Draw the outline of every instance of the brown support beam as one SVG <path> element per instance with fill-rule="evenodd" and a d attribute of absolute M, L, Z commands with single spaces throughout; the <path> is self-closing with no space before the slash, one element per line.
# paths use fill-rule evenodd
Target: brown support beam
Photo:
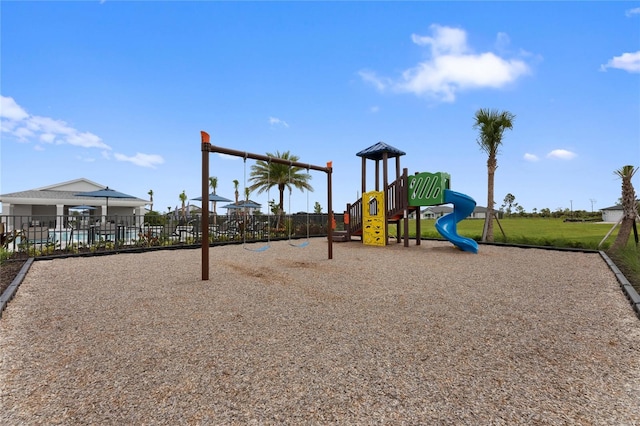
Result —
<path fill-rule="evenodd" d="M 416 246 L 421 245 L 421 210 L 420 206 L 418 206 L 416 212 Z"/>
<path fill-rule="evenodd" d="M 268 162 L 277 163 L 316 171 L 329 172 L 331 168 L 298 162 L 292 162 L 292 161 L 275 157 L 270 157 L 265 155 L 257 154 L 236 150 L 215 146 L 208 144 L 208 151 L 222 153 L 228 155 Z"/>
<path fill-rule="evenodd" d="M 416 245 L 421 245 L 421 207 L 423 206 L 417 206 L 416 215 Z M 408 195 L 408 178 L 407 180 L 407 197 Z M 417 175 L 420 173 L 416 172 L 415 174 Z"/>
<path fill-rule="evenodd" d="M 403 184 L 401 193 L 397 196 L 404 198 L 402 200 L 402 204 L 404 207 L 403 219 L 404 221 L 404 247 L 409 247 L 409 220 L 408 216 L 409 212 L 408 198 L 408 169 L 404 168 L 402 176 L 402 180 Z M 399 161 L 396 161 L 396 166 L 399 167 Z M 397 156 L 396 159 L 400 159 Z"/>
<path fill-rule="evenodd" d="M 388 153 L 383 151 L 383 187 L 385 203 L 384 204 L 384 212 L 385 241 L 385 245 L 389 245 L 388 224 L 386 215 L 387 211 L 388 202 L 387 197 L 388 175 Z"/>
<path fill-rule="evenodd" d="M 328 258 L 329 260 L 333 259 L 333 220 L 334 220 L 332 204 L 332 162 L 327 162 L 327 191 L 328 217 L 329 221 L 328 226 Z"/>
<path fill-rule="evenodd" d="M 364 193 L 367 192 L 366 189 L 366 158 L 362 156 L 362 168 L 361 179 L 362 177 L 361 184 L 361 197 L 363 197 Z"/>
<path fill-rule="evenodd" d="M 209 160 L 210 138 L 209 134 L 201 130 L 202 171 L 202 220 L 201 224 L 202 228 L 201 254 L 202 258 L 201 262 L 202 266 L 202 280 L 209 280 L 209 215 L 208 208 L 209 168 Z"/>

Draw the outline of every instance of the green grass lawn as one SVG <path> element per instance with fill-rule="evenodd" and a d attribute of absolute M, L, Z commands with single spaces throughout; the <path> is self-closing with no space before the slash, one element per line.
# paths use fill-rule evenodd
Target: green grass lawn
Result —
<path fill-rule="evenodd" d="M 505 218 L 498 221 L 504 231 L 504 237 L 498 222 L 494 222 L 494 237 L 496 242 L 504 242 L 522 244 L 593 249 L 598 249 L 598 245 L 613 226 L 612 224 L 589 222 L 565 222 L 561 219 L 545 218 Z M 467 219 L 457 223 L 458 234 L 480 241 L 485 220 L 476 219 Z M 423 238 L 442 238 L 434 226 L 435 220 L 422 219 L 421 224 L 421 234 Z M 599 248 L 605 250 L 614 242 L 618 227 Z M 409 221 L 409 235 L 415 237 L 415 221 Z M 390 231 L 392 235 L 396 230 L 392 227 Z"/>
<path fill-rule="evenodd" d="M 601 245 L 599 245 L 614 225 L 609 223 L 583 222 L 565 222 L 561 219 L 551 218 L 506 218 L 494 223 L 494 236 L 495 242 L 543 246 L 601 250 L 605 251 L 622 271 L 634 287 L 640 292 L 640 248 L 636 246 L 633 233 L 630 238 L 627 247 L 619 253 L 606 252 L 617 236 L 618 226 Z M 480 241 L 485 220 L 477 219 L 467 219 L 458 223 L 457 228 L 460 235 Z M 435 220 L 422 219 L 421 224 L 421 237 L 426 238 L 442 238 L 435 228 Z M 409 237 L 416 237 L 415 220 L 410 220 L 409 225 Z M 395 235 L 395 226 L 389 228 L 390 235 Z M 503 236 L 500 226 L 504 232 Z"/>

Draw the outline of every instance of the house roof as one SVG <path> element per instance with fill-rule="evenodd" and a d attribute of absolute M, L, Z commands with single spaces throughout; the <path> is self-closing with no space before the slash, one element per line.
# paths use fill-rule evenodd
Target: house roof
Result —
<path fill-rule="evenodd" d="M 424 213 L 429 211 L 436 214 L 445 213 L 449 213 L 453 211 L 453 208 L 445 205 L 440 205 L 442 206 L 431 206 L 427 207 L 420 212 Z"/>
<path fill-rule="evenodd" d="M 106 187 L 105 186 L 85 178 L 76 179 L 42 187 L 33 189 L 35 191 L 47 190 L 58 191 L 63 191 L 65 190 L 70 191 L 83 192 L 90 191 L 98 189 L 102 189 Z"/>
<path fill-rule="evenodd" d="M 78 195 L 79 193 L 91 191 L 105 188 L 105 186 L 83 178 L 73 180 L 34 189 L 4 194 L 0 195 L 0 201 L 15 204 L 33 204 L 38 205 L 67 204 L 71 205 L 82 204 L 93 206 L 98 206 L 106 203 L 106 199 L 87 196 Z M 135 206 L 139 206 L 147 203 L 149 201 L 139 198 L 114 199 L 109 200 L 110 205 Z"/>
<path fill-rule="evenodd" d="M 614 210 L 623 210 L 623 206 L 620 204 L 616 204 L 616 205 L 600 209 L 600 211 L 604 211 L 609 210 L 609 211 Z M 640 204 L 640 199 L 636 199 L 636 203 L 639 204 Z"/>
<path fill-rule="evenodd" d="M 425 213 L 429 211 L 435 214 L 445 213 L 449 213 L 453 211 L 453 208 L 449 206 L 445 205 L 440 205 L 438 206 L 431 206 L 424 208 L 426 209 L 421 210 L 421 213 Z M 473 211 L 475 213 L 479 213 L 486 212 L 488 208 L 480 206 L 476 206 Z"/>
<path fill-rule="evenodd" d="M 383 154 L 386 153 L 388 158 L 393 158 L 401 156 L 406 154 L 406 153 L 381 141 L 361 151 L 356 154 L 357 156 L 367 158 L 365 159 L 379 160 L 383 158 Z"/>

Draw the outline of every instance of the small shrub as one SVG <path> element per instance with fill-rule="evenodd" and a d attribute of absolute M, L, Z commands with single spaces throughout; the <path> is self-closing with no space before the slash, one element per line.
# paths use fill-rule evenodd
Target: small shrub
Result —
<path fill-rule="evenodd" d="M 12 254 L 11 252 L 4 248 L 0 247 L 0 264 L 4 263 L 7 260 L 11 258 Z"/>
<path fill-rule="evenodd" d="M 74 243 L 66 246 L 65 251 L 72 254 L 78 254 L 79 252 L 79 245 L 78 243 Z"/>
<path fill-rule="evenodd" d="M 29 256 L 32 257 L 36 257 L 41 255 L 41 251 L 34 245 L 35 246 L 28 246 L 27 250 L 26 250 Z"/>
<path fill-rule="evenodd" d="M 52 255 L 55 251 L 55 245 L 53 244 L 48 244 L 44 246 L 42 246 L 40 251 L 42 255 Z"/>

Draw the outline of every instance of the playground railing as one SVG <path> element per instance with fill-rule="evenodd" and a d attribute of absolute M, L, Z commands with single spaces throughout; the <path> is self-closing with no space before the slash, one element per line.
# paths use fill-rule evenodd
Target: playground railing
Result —
<path fill-rule="evenodd" d="M 403 215 L 405 209 L 408 208 L 407 183 L 408 180 L 407 175 L 407 169 L 404 169 L 403 174 L 395 181 L 387 185 L 385 197 L 386 205 L 386 217 L 390 219 L 398 216 Z"/>
<path fill-rule="evenodd" d="M 344 225 L 347 229 L 349 237 L 350 236 L 359 234 L 362 230 L 363 207 L 362 206 L 362 197 L 355 202 L 356 203 L 351 204 L 347 204 L 347 212 L 349 215 L 349 223 Z"/>

